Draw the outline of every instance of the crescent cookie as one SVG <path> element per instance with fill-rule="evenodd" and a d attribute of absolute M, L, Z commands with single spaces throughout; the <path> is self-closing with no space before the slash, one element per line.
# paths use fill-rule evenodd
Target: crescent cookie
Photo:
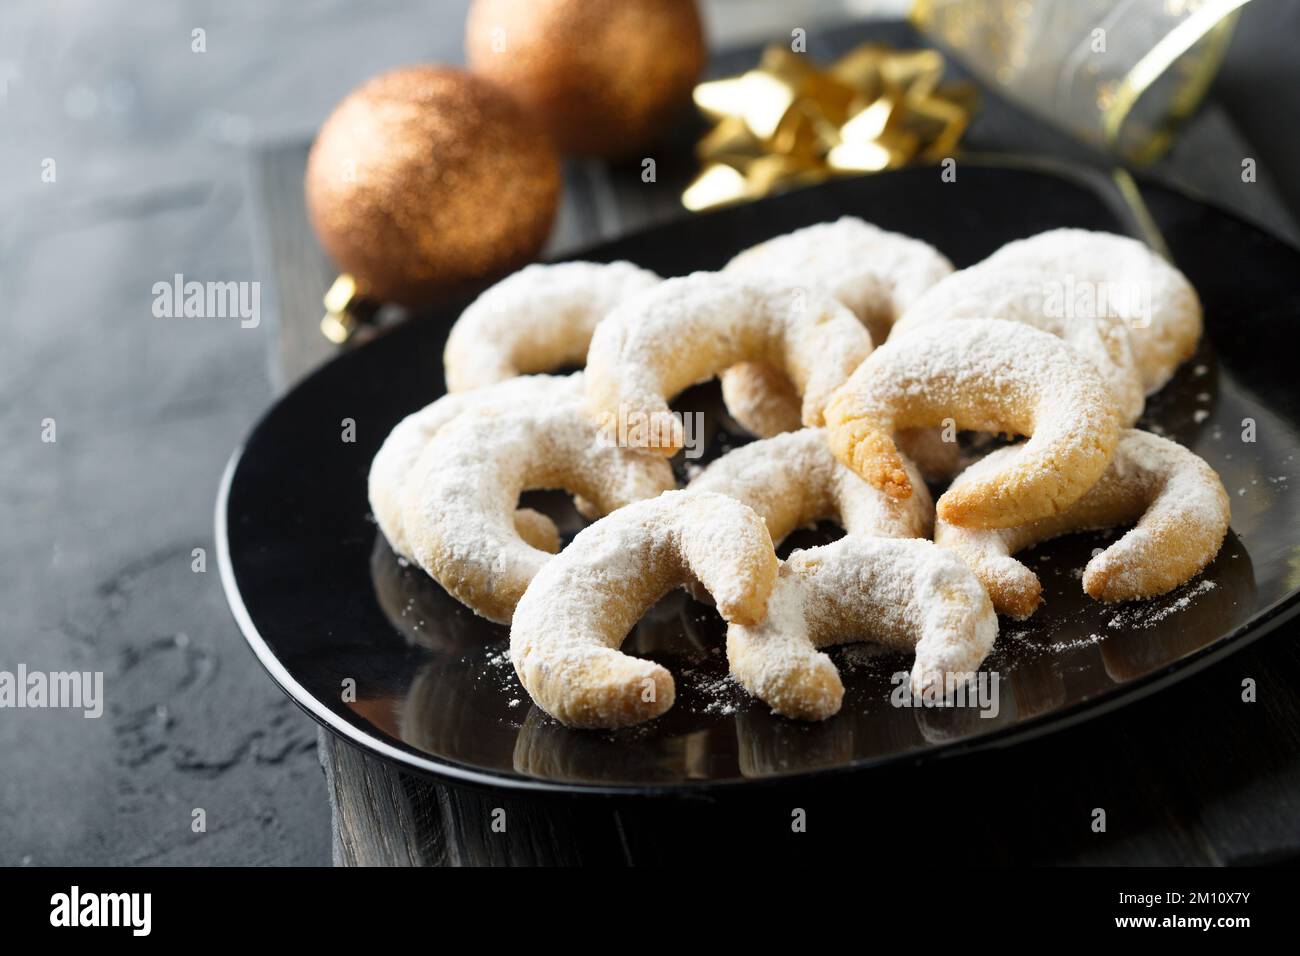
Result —
<path fill-rule="evenodd" d="M 827 435 L 836 456 L 869 482 L 894 497 L 906 498 L 914 489 L 891 435 L 898 428 L 941 425 L 948 417 L 960 428 L 1031 436 L 995 469 L 988 469 L 958 488 L 951 488 L 937 501 L 937 516 L 951 524 L 980 527 L 1008 527 L 1060 513 L 1086 492 L 1105 470 L 1119 435 L 1119 413 L 1099 374 L 1060 338 L 1019 323 L 994 320 L 966 320 L 926 325 L 877 349 L 835 395 L 825 410 Z"/>
<path fill-rule="evenodd" d="M 1194 287 L 1179 270 L 1138 240 L 1115 234 L 1077 229 L 1056 229 L 1006 244 L 981 264 L 979 268 L 1046 272 L 1067 278 L 1061 294 L 1066 304 L 1083 300 L 1085 312 L 1089 296 L 1099 305 L 1103 296 L 1108 311 L 1124 319 L 1129 330 L 1134 361 L 1147 395 L 1157 391 L 1166 384 L 1180 364 L 1192 356 L 1203 331 L 1202 308 Z"/>
<path fill-rule="evenodd" d="M 998 631 L 995 611 L 978 580 L 959 558 L 925 540 L 876 538 L 849 535 L 825 546 L 795 552 L 781 566 L 765 618 L 758 626 L 732 622 L 727 633 L 727 652 L 731 673 L 747 690 L 786 717 L 819 721 L 840 711 L 844 687 L 834 663 L 819 648 L 862 639 L 917 653 L 910 680 L 913 695 L 946 694 L 949 688 L 976 671 L 994 644 Z"/>
<path fill-rule="evenodd" d="M 520 601 L 510 635 L 510 658 L 525 689 L 542 709 L 570 727 L 615 728 L 643 722 L 666 712 L 675 700 L 675 685 L 671 674 L 660 664 L 626 655 L 618 649 L 629 630 L 656 601 L 673 588 L 697 579 L 713 597 L 720 613 L 727 621 L 754 624 L 762 619 L 777 572 L 777 560 L 764 522 L 748 507 L 720 494 L 676 491 L 628 506 L 590 525 L 540 571 Z"/>
<path fill-rule="evenodd" d="M 1128 326 L 1124 318 L 1107 314 L 1067 315 L 1045 305 L 1053 285 L 1060 286 L 1060 277 L 1050 273 L 1032 273 L 984 264 L 954 273 L 925 293 L 897 322 L 894 334 L 902 336 L 928 323 L 965 319 L 994 318 L 1023 323 L 1064 339 L 1092 363 L 1110 389 L 1126 425 L 1137 421 L 1145 405 L 1145 389 L 1134 360 Z"/>
<path fill-rule="evenodd" d="M 928 289 L 954 270 L 948 259 L 925 242 L 879 228 L 856 217 L 845 217 L 832 222 L 820 223 L 762 242 L 738 254 L 724 268 L 727 273 L 766 277 L 779 277 L 825 291 L 850 309 L 867 328 L 874 344 L 885 341 L 894 322 Z M 767 437 L 800 427 L 800 404 L 788 379 L 770 366 L 748 361 L 724 372 L 721 382 L 724 399 L 731 415 L 754 435 Z"/>
<path fill-rule="evenodd" d="M 835 221 L 815 224 L 760 243 L 739 253 L 727 265 L 724 271 L 756 276 L 781 276 L 822 288 L 853 311 L 868 329 L 874 341 L 884 341 L 894 320 L 928 289 L 953 271 L 952 263 L 931 245 L 903 234 L 887 231 L 856 217 L 845 216 Z"/>
<path fill-rule="evenodd" d="M 1193 452 L 1171 441 L 1143 431 L 1129 429 L 1122 434 L 1109 467 L 1098 482 L 1064 513 L 1015 527 L 992 530 L 964 529 L 939 521 L 936 530 L 936 543 L 961 555 L 982 582 L 999 612 L 1022 618 L 1032 614 L 1041 601 L 1041 585 L 1034 572 L 1010 556 L 1043 540 L 1078 531 L 1098 530 L 1136 522 L 1135 527 L 1089 562 L 1083 574 L 1083 589 L 1090 596 L 1109 603 L 1162 595 L 1193 577 L 1208 565 L 1223 544 L 1230 520 L 1229 498 L 1216 472 Z M 978 479 L 982 473 L 1000 468 L 1015 449 L 1000 449 L 959 475 L 953 488 Z"/>
<path fill-rule="evenodd" d="M 849 310 L 827 294 L 783 282 L 697 272 L 687 277 L 670 279 L 616 308 L 596 328 L 588 355 L 586 377 L 588 414 L 608 433 L 626 431 L 629 443 L 671 456 L 682 444 L 681 423 L 668 408 L 668 400 L 690 385 L 707 380 L 738 362 L 756 360 L 781 368 L 801 395 L 802 419 L 806 425 L 821 425 L 824 402 L 871 350 L 870 336 Z M 629 420 L 646 427 L 619 428 Z"/>
<path fill-rule="evenodd" d="M 462 314 L 450 332 L 443 356 L 447 390 L 452 393 L 478 388 L 528 373 L 547 372 L 583 363 L 595 325 L 621 302 L 660 283 L 658 275 L 624 261 L 605 263 L 576 261 L 551 264 L 533 264 L 517 272 L 484 291 Z"/>
<path fill-rule="evenodd" d="M 402 525 L 411 558 L 452 595 L 480 615 L 496 622 L 508 623 L 521 594 L 551 555 L 533 546 L 521 535 L 515 511 L 520 493 L 530 489 L 561 488 L 584 497 L 601 515 L 676 487 L 671 468 L 665 460 L 618 447 L 602 439 L 583 414 L 580 383 L 555 388 L 548 399 L 517 407 L 483 406 L 467 410 L 437 431 L 424 445 L 401 493 Z"/>
<path fill-rule="evenodd" d="M 722 378 L 723 397 L 728 410 L 741 426 L 755 435 L 769 437 L 801 429 L 800 400 L 794 386 L 784 374 L 763 363 L 743 363 L 724 372 Z M 895 436 L 895 441 L 904 455 L 915 462 L 923 475 L 937 481 L 949 480 L 960 469 L 961 449 L 957 442 L 945 442 L 940 429 L 901 429 Z"/>
<path fill-rule="evenodd" d="M 368 493 L 372 511 L 381 530 L 396 553 L 407 558 L 413 557 L 403 527 L 403 496 L 407 480 L 427 442 L 443 427 L 469 409 L 492 408 L 507 411 L 513 408 L 529 407 L 542 402 L 577 400 L 582 394 L 582 378 L 574 376 L 539 376 L 522 377 L 469 393 L 444 396 L 405 418 L 394 427 L 373 459 L 368 479 Z M 549 550 L 558 550 L 559 535 L 549 518 L 529 509 L 521 509 L 518 516 L 527 532 L 524 538 L 542 548 L 541 542 L 556 542 Z"/>
<path fill-rule="evenodd" d="M 871 486 L 834 458 L 821 429 L 803 429 L 744 445 L 712 463 L 686 487 L 689 493 L 716 492 L 730 496 L 750 507 L 763 519 L 774 542 L 779 542 L 798 528 L 810 526 L 823 519 L 833 519 L 850 534 L 905 538 L 930 536 L 933 524 L 933 505 L 925 485 L 909 461 L 904 463 L 918 492 L 907 499 L 892 498 Z"/>

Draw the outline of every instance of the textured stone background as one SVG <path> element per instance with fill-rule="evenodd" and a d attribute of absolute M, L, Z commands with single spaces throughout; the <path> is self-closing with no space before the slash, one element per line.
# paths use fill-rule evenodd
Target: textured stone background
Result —
<path fill-rule="evenodd" d="M 229 453 L 271 398 L 271 322 L 247 331 L 231 320 L 157 320 L 151 316 L 152 284 L 177 272 L 202 280 L 260 280 L 247 157 L 257 143 L 306 139 L 331 105 L 359 80 L 393 64 L 417 60 L 459 61 L 464 0 L 354 4 L 348 0 L 179 2 L 6 0 L 0 14 L 0 278 L 3 331 L 0 368 L 0 668 L 104 670 L 108 705 L 101 721 L 59 711 L 0 711 L 0 864 L 327 864 L 330 824 L 312 724 L 279 693 L 244 646 L 226 609 L 212 556 L 212 511 L 219 476 Z M 1290 48 L 1300 31 L 1300 3 L 1258 0 L 1247 14 L 1219 93 L 1274 171 L 1297 169 L 1300 92 Z M 708 8 L 716 42 L 761 36 L 771 23 L 815 22 L 899 3 L 717 1 Z M 1294 210 L 1300 203 L 1300 180 L 1274 173 Z M 191 548 L 208 549 L 208 573 L 191 572 Z M 207 53 L 190 52 L 190 31 L 207 30 Z M 40 442 L 40 422 L 57 420 L 57 444 Z M 207 811 L 207 834 L 189 830 L 194 807 Z M 40 182 L 45 157 L 57 162 L 57 182 Z"/>

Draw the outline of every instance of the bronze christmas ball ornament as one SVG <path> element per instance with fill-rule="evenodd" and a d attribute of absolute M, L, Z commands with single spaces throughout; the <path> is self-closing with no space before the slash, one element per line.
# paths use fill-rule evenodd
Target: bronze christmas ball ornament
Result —
<path fill-rule="evenodd" d="M 651 144 L 687 104 L 705 61 L 706 46 L 695 0 L 474 0 L 468 16 L 466 47 L 471 68 L 501 85 L 545 124 L 563 153 L 627 159 Z"/>
<path fill-rule="evenodd" d="M 420 65 L 393 71 L 370 80 L 346 96 L 324 123 L 310 152 L 304 184 L 309 215 L 321 243 L 339 268 L 354 277 L 358 295 L 409 305 L 424 304 L 437 294 L 513 269 L 534 258 L 548 235 L 555 214 L 561 183 L 558 157 L 544 129 L 508 95 L 485 79 L 455 69 Z"/>

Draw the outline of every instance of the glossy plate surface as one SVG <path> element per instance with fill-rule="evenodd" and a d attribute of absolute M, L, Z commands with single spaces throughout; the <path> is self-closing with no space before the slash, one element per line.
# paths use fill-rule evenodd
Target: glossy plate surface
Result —
<path fill-rule="evenodd" d="M 726 679 L 722 624 L 713 610 L 678 592 L 667 597 L 635 628 L 624 649 L 664 662 L 678 678 L 678 699 L 670 713 L 648 725 L 616 733 L 567 730 L 533 707 L 507 660 L 508 630 L 475 617 L 415 568 L 401 566 L 377 530 L 365 497 L 370 459 L 395 422 L 443 393 L 441 347 L 460 306 L 419 318 L 334 361 L 294 389 L 266 415 L 228 468 L 217 509 L 218 554 L 229 601 L 244 634 L 273 677 L 309 714 L 360 746 L 407 766 L 462 782 L 519 788 L 653 791 L 779 779 L 967 750 L 1060 728 L 1156 689 L 1248 643 L 1296 610 L 1300 585 L 1300 512 L 1290 488 L 1300 481 L 1300 393 L 1293 361 L 1300 343 L 1300 253 L 1236 218 L 1159 187 L 1142 190 L 1178 266 L 1190 276 L 1204 302 L 1208 330 L 1202 349 L 1149 404 L 1142 424 L 1189 445 L 1219 471 L 1232 499 L 1232 534 L 1207 572 L 1170 595 L 1137 605 L 1104 606 L 1082 595 L 1078 574 L 1091 552 L 1115 535 L 1078 535 L 1032 549 L 1025 559 L 1043 579 L 1047 604 L 1026 623 L 1003 620 L 997 649 L 984 667 L 999 678 L 988 708 L 939 709 L 891 707 L 892 675 L 909 667 L 908 659 L 856 644 L 832 652 L 848 688 L 841 715 L 815 726 L 781 720 Z M 1008 241 L 1061 225 L 1130 232 L 1115 204 L 1087 186 L 1039 171 L 963 166 L 957 183 L 943 183 L 934 169 L 918 169 L 840 182 L 663 227 L 588 251 L 584 259 L 628 259 L 666 276 L 719 267 L 743 247 L 808 224 L 849 214 L 928 240 L 961 267 L 976 262 Z M 704 410 L 709 433 L 707 460 L 745 440 L 728 420 L 712 383 L 688 391 L 676 407 Z M 560 493 L 528 494 L 527 503 L 551 512 L 570 534 L 582 524 Z M 781 551 L 830 539 L 818 531 L 798 533 Z M 342 421 L 356 421 L 356 442 L 341 441 Z M 344 681 L 355 680 L 356 700 L 345 700 Z"/>

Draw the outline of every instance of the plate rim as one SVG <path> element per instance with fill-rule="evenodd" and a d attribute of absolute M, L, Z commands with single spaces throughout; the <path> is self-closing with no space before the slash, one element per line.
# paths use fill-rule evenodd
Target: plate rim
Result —
<path fill-rule="evenodd" d="M 266 407 L 228 459 L 220 480 L 214 511 L 214 535 L 218 570 L 226 602 L 246 644 L 281 691 L 326 730 L 401 769 L 417 772 L 449 784 L 485 790 L 557 795 L 607 797 L 702 796 L 840 778 L 870 771 L 962 757 L 1012 746 L 1077 725 L 1082 719 L 1106 715 L 1193 675 L 1270 634 L 1300 612 L 1300 586 L 1292 590 L 1212 642 L 1141 677 L 1055 711 L 988 733 L 904 752 L 857 759 L 839 765 L 802 769 L 750 778 L 736 777 L 717 780 L 688 779 L 667 784 L 548 780 L 477 768 L 391 743 L 348 721 L 307 690 L 280 660 L 253 621 L 240 592 L 229 550 L 229 494 L 249 441 L 287 398 L 353 352 L 344 352 L 310 372 Z M 1087 173 L 1066 163 L 1021 164 L 1018 156 L 1005 163 L 981 161 L 972 166 L 1058 178 L 1081 188 L 1089 188 Z M 1300 256 L 1300 249 L 1271 230 L 1209 200 L 1147 177 L 1137 177 L 1138 183 L 1178 195 L 1263 234 Z M 611 245 L 682 225 L 674 220 L 585 246 L 551 262 L 570 260 Z M 390 328 L 360 347 L 365 348 L 385 337 Z M 1109 206 L 1110 197 L 1098 195 Z"/>

